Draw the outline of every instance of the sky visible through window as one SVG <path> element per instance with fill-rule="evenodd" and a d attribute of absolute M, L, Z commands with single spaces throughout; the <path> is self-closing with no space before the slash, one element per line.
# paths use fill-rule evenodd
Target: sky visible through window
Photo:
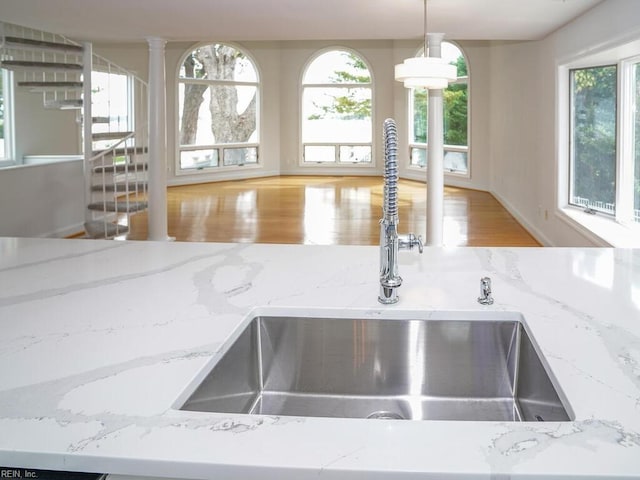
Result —
<path fill-rule="evenodd" d="M 371 105 L 372 105 L 371 74 L 363 59 L 353 52 L 342 50 L 332 50 L 318 56 L 309 65 L 303 77 L 302 117 L 303 143 L 362 143 L 371 142 L 372 132 Z M 357 153 L 355 157 L 364 159 L 367 154 Z M 326 161 L 331 161 L 332 155 L 328 153 Z M 349 158 L 353 158 L 353 152 L 349 151 Z M 359 161 L 371 161 L 369 159 Z"/>

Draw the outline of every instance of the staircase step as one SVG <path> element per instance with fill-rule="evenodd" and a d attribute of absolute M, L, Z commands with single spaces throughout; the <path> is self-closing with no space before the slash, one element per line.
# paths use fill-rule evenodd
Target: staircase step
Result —
<path fill-rule="evenodd" d="M 130 163 L 126 164 L 121 164 L 101 166 L 94 167 L 93 171 L 96 173 L 122 173 L 127 172 L 132 173 L 146 171 L 148 167 L 148 163 Z"/>
<path fill-rule="evenodd" d="M 148 147 L 121 147 L 123 148 L 118 148 L 112 151 L 106 150 L 97 150 L 93 152 L 94 156 L 107 152 L 107 156 L 119 156 L 139 154 L 148 153 Z"/>
<path fill-rule="evenodd" d="M 142 191 L 147 186 L 147 182 L 137 182 L 134 181 L 130 182 L 124 182 L 112 184 L 100 185 L 93 185 L 91 188 L 92 191 L 97 192 L 119 192 L 117 193 L 135 192 L 135 190 Z"/>
<path fill-rule="evenodd" d="M 52 50 L 72 53 L 81 54 L 83 51 L 83 47 L 79 45 L 68 44 L 62 43 L 45 41 L 25 38 L 9 36 L 4 38 L 4 46 L 7 48 L 16 48 L 42 50 Z"/>
<path fill-rule="evenodd" d="M 18 60 L 3 60 L 0 65 L 4 68 L 11 69 L 30 69 L 56 71 L 77 71 L 79 72 L 83 70 L 83 66 L 81 64 L 69 63 L 47 62 L 24 61 Z"/>
<path fill-rule="evenodd" d="M 119 132 L 98 132 L 92 134 L 92 140 L 95 141 L 106 140 L 121 139 L 131 135 L 134 132 L 126 131 Z"/>
<path fill-rule="evenodd" d="M 128 203 L 124 202 L 106 201 L 108 202 L 97 202 L 89 204 L 87 207 L 90 210 L 98 211 L 117 212 L 123 213 L 130 212 L 136 212 L 144 210 L 147 208 L 147 202 L 141 201 L 133 201 Z"/>
<path fill-rule="evenodd" d="M 58 109 L 62 110 L 77 109 L 82 108 L 83 104 L 82 99 L 67 99 L 65 100 L 53 100 L 44 102 L 44 107 L 47 109 Z"/>
<path fill-rule="evenodd" d="M 107 223 L 100 221 L 91 221 L 84 224 L 85 231 L 88 237 L 96 239 L 99 238 L 108 238 L 125 234 L 129 231 L 129 226 L 111 223 Z"/>
<path fill-rule="evenodd" d="M 83 83 L 79 81 L 21 81 L 16 84 L 20 87 L 29 87 L 31 92 L 40 92 L 56 90 L 79 90 L 83 88 Z"/>

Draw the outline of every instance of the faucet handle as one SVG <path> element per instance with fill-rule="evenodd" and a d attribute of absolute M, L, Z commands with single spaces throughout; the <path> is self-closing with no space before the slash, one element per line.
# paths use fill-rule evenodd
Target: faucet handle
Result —
<path fill-rule="evenodd" d="M 421 236 L 416 236 L 412 233 L 404 235 L 398 235 L 399 244 L 398 245 L 400 250 L 411 250 L 417 246 L 419 253 L 423 253 L 424 248 L 422 238 Z"/>
<path fill-rule="evenodd" d="M 415 238 L 419 253 L 422 254 L 424 249 L 423 241 L 421 236 L 420 235 L 416 237 Z"/>

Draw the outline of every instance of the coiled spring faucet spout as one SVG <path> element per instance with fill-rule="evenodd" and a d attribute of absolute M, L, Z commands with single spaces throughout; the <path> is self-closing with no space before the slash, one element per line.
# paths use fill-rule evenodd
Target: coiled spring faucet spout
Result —
<path fill-rule="evenodd" d="M 421 238 L 411 234 L 399 236 L 397 231 L 398 219 L 398 184 L 397 147 L 397 131 L 395 121 L 391 119 L 386 119 L 383 126 L 385 155 L 384 186 L 383 217 L 380 221 L 380 293 L 378 299 L 381 304 L 395 304 L 399 299 L 397 290 L 403 282 L 398 272 L 398 251 L 402 249 L 411 249 L 417 246 L 420 253 L 424 252 Z"/>

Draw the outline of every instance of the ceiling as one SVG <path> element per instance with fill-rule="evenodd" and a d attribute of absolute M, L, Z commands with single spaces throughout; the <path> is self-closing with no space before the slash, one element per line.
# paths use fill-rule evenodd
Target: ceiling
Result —
<path fill-rule="evenodd" d="M 258 40 L 417 39 L 423 36 L 423 0 L 45 0 L 0 0 L 0 20 L 65 35 L 76 40 L 132 42 L 154 36 L 174 41 L 225 40 L 229 41 Z M 428 31 L 444 32 L 449 39 L 502 40 L 529 40 L 542 38 L 594 6 L 602 0 L 428 0 Z"/>

